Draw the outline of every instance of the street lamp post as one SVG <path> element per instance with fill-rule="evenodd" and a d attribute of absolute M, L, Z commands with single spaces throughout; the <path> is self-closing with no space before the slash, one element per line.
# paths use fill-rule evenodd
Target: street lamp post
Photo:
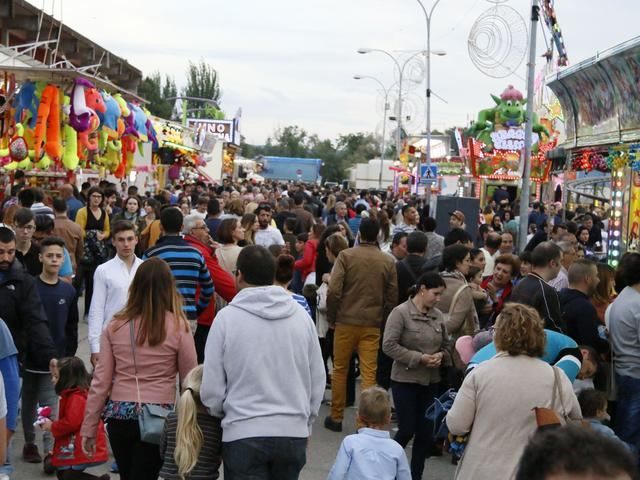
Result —
<path fill-rule="evenodd" d="M 382 134 L 381 149 L 380 160 L 380 164 L 378 180 L 378 189 L 381 190 L 382 188 L 382 180 L 384 160 L 385 153 L 386 147 L 386 128 L 388 105 L 388 97 L 391 87 L 385 88 L 384 84 L 381 81 L 374 77 L 365 75 L 355 75 L 353 78 L 356 80 L 368 79 L 374 81 L 378 83 L 384 93 L 384 102 L 383 115 Z"/>
<path fill-rule="evenodd" d="M 434 11 L 440 0 L 436 0 L 428 13 L 422 1 L 423 0 L 417 0 L 424 13 L 426 22 L 427 43 L 426 56 L 426 70 L 425 74 L 426 78 L 426 100 L 427 104 L 426 121 L 427 138 L 426 153 L 426 159 L 427 169 L 431 168 L 431 80 L 430 67 L 431 45 L 430 35 L 431 31 L 431 21 Z M 430 212 L 431 190 L 431 185 L 429 184 L 425 189 L 425 201 L 428 206 Z M 417 175 L 417 182 L 419 182 L 420 174 L 420 168 L 418 168 Z"/>
<path fill-rule="evenodd" d="M 367 54 L 373 52 L 377 52 L 382 53 L 392 59 L 397 69 L 399 77 L 398 80 L 398 106 L 397 117 L 398 126 L 396 134 L 396 155 L 399 156 L 401 147 L 402 117 L 402 92 L 404 71 L 409 62 L 419 55 L 425 55 L 427 51 L 420 51 L 413 54 L 401 65 L 397 58 L 387 51 L 380 49 L 361 48 L 356 51 L 360 54 Z"/>

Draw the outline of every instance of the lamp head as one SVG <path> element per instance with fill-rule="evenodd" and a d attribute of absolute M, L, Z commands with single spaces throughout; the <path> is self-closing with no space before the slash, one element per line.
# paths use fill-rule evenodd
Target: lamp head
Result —
<path fill-rule="evenodd" d="M 372 50 L 369 48 L 359 48 L 357 51 L 357 53 L 362 54 L 366 54 L 371 52 Z"/>
<path fill-rule="evenodd" d="M 447 54 L 447 52 L 445 50 L 433 49 L 431 51 L 431 55 L 440 56 L 446 56 Z"/>
<path fill-rule="evenodd" d="M 357 80 L 361 80 L 363 77 L 360 75 L 355 75 L 354 74 L 353 79 Z"/>

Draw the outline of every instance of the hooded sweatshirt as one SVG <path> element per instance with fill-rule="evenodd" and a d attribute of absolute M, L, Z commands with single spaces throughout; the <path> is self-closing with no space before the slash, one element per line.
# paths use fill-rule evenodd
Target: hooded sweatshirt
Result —
<path fill-rule="evenodd" d="M 212 416 L 222 417 L 223 443 L 255 437 L 284 437 L 305 438 L 311 435 L 311 426 L 318 413 L 324 393 L 326 379 L 322 357 L 314 324 L 304 309 L 281 286 L 247 287 L 239 292 L 228 306 L 219 312 L 207 339 L 203 377 L 200 397 Z"/>

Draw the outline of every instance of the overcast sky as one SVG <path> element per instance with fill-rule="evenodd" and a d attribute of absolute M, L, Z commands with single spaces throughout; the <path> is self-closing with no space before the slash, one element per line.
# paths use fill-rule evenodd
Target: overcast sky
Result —
<path fill-rule="evenodd" d="M 250 143 L 262 143 L 278 127 L 295 124 L 322 137 L 335 138 L 338 134 L 379 129 L 382 117 L 382 104 L 375 82 L 352 80 L 353 74 L 372 75 L 389 85 L 394 82 L 392 61 L 378 52 L 360 56 L 355 51 L 361 47 L 385 49 L 406 57 L 407 52 L 425 49 L 426 33 L 424 16 L 416 0 L 184 0 L 177 2 L 173 0 L 112 0 L 106 4 L 97 0 L 66 0 L 56 2 L 56 17 L 60 18 L 59 7 L 63 4 L 63 22 L 148 74 L 156 70 L 174 77 L 179 87 L 185 84 L 184 74 L 189 60 L 204 59 L 218 70 L 223 91 L 222 106 L 229 116 L 243 107 L 242 132 Z M 500 79 L 490 78 L 476 69 L 469 58 L 467 41 L 472 25 L 481 14 L 494 5 L 484 0 L 441 0 L 435 12 L 432 27 L 432 48 L 446 50 L 448 56 L 432 58 L 432 89 L 449 103 L 434 99 L 432 105 L 432 128 L 464 125 L 478 110 L 493 105 L 489 93 L 499 94 L 510 82 L 525 92 L 525 71 L 524 62 L 516 75 Z M 640 34 L 640 2 L 636 0 L 556 0 L 556 8 L 570 60 L 574 64 Z M 407 103 L 416 110 L 413 129 L 419 130 L 424 118 L 424 86 L 418 86 Z M 510 0 L 506 4 L 519 11 L 527 22 L 530 2 L 526 0 Z M 544 44 L 538 29 L 540 55 Z M 51 0 L 46 0 L 45 4 L 51 14 Z M 30 0 L 35 5 L 42 7 L 41 0 Z M 538 56 L 538 68 L 543 64 Z"/>

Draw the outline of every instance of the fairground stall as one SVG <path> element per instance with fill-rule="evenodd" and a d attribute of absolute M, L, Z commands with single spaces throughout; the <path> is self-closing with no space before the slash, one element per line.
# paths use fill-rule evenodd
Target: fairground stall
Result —
<path fill-rule="evenodd" d="M 613 266 L 617 265 L 622 254 L 629 249 L 637 250 L 640 231 L 640 111 L 640 37 L 598 54 L 547 79 L 548 85 L 558 98 L 562 106 L 566 128 L 566 142 L 562 145 L 568 150 L 567 167 L 572 178 L 583 177 L 591 171 L 603 176 L 602 182 L 609 182 L 606 176 L 610 175 L 609 202 L 611 210 L 608 226 L 608 237 L 607 250 L 609 263 Z"/>
<path fill-rule="evenodd" d="M 502 185 L 506 185 L 512 201 L 518 198 L 521 185 L 523 162 L 521 161 L 524 149 L 526 101 L 521 92 L 512 86 L 508 86 L 500 96 L 491 95 L 496 105 L 479 112 L 477 120 L 467 132 L 467 146 L 466 155 L 468 159 L 473 190 L 472 194 L 479 198 L 481 206 L 487 204 L 495 189 Z M 536 198 L 540 198 L 542 185 L 549 180 L 551 165 L 545 154 L 557 146 L 557 133 L 551 120 L 534 116 L 533 120 L 532 155 L 530 160 L 532 188 Z"/>
<path fill-rule="evenodd" d="M 78 175 L 82 181 L 90 177 L 105 178 L 110 175 L 123 181 L 134 169 L 137 155 L 144 151 L 144 144 L 155 142 L 155 131 L 144 107 L 144 101 L 131 92 L 122 89 L 104 79 L 73 69 L 41 67 L 5 67 L 0 65 L 0 97 L 4 100 L 0 109 L 0 171 L 6 184 L 10 182 L 15 171 L 19 169 L 25 172 L 28 182 L 52 193 L 64 182 L 75 182 Z"/>

